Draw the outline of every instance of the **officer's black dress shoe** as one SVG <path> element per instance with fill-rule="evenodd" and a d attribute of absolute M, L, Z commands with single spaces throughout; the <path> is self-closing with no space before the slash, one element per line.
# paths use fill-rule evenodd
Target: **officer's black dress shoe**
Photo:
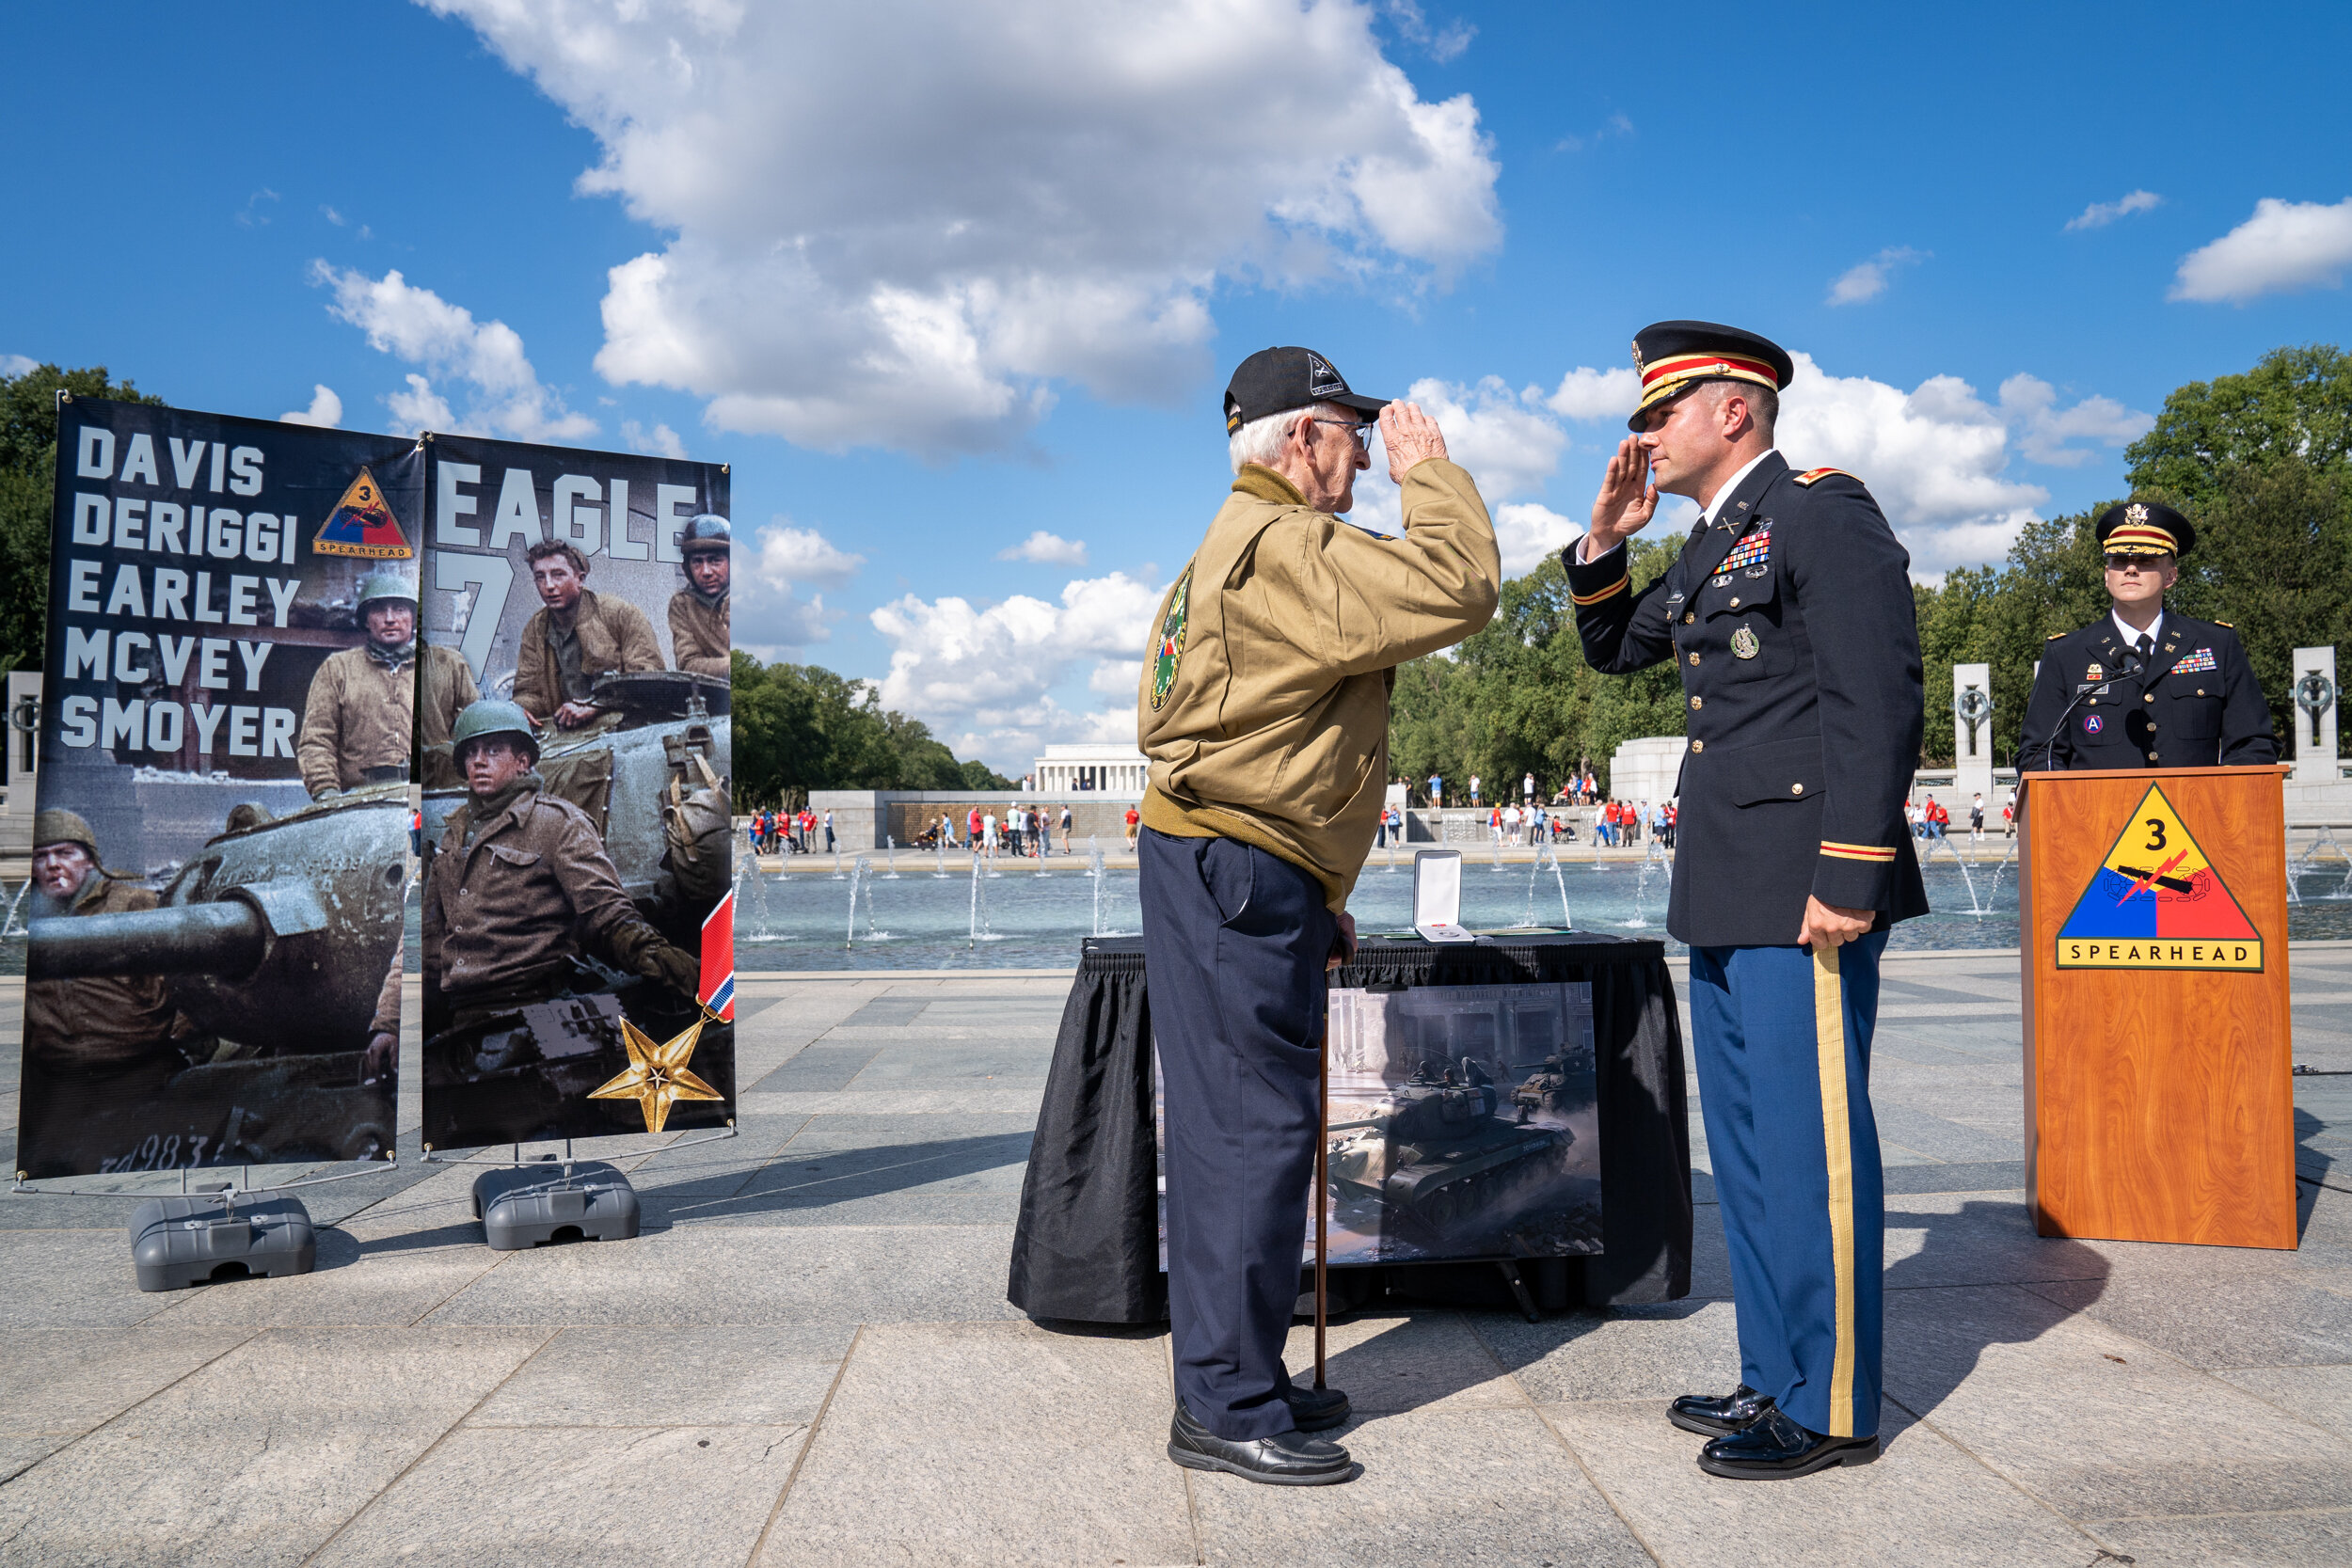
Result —
<path fill-rule="evenodd" d="M 1172 1421 L 1167 1453 L 1176 1465 L 1191 1469 L 1230 1473 L 1256 1482 L 1282 1485 L 1325 1485 L 1349 1481 L 1361 1472 L 1343 1447 L 1291 1431 L 1258 1439 L 1233 1440 L 1217 1437 L 1191 1417 L 1180 1399 Z"/>
<path fill-rule="evenodd" d="M 1727 1396 L 1685 1395 L 1675 1400 L 1669 1407 L 1669 1422 L 1682 1430 L 1712 1436 L 1728 1436 L 1748 1429 L 1772 1403 L 1771 1398 L 1742 1384 Z"/>
<path fill-rule="evenodd" d="M 1351 1412 L 1349 1398 L 1344 1392 L 1327 1388 L 1319 1390 L 1294 1385 L 1286 1391 L 1285 1398 L 1298 1432 L 1317 1432 L 1340 1426 L 1345 1422 Z"/>
<path fill-rule="evenodd" d="M 1737 1434 L 1714 1438 L 1703 1447 L 1698 1462 L 1703 1472 L 1731 1479 L 1790 1479 L 1839 1465 L 1867 1465 L 1879 1455 L 1879 1440 L 1876 1433 L 1866 1437 L 1840 1437 L 1816 1433 L 1795 1422 L 1775 1406 L 1768 1406 L 1754 1423 Z"/>

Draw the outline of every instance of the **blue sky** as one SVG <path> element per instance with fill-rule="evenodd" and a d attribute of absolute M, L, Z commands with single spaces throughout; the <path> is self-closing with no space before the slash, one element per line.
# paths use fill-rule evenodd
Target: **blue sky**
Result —
<path fill-rule="evenodd" d="M 632 6 L 444 3 L 34 10 L 14 18 L 0 99 L 18 153 L 3 178 L 16 242 L 0 254 L 0 356 L 105 365 L 182 405 L 258 416 L 311 410 L 357 429 L 443 428 L 729 460 L 734 475 L 740 642 L 869 678 L 964 752 L 1019 772 L 1041 741 L 1120 735 L 1155 593 L 1181 565 L 1227 483 L 1218 396 L 1232 363 L 1267 342 L 1316 345 L 1362 389 L 1423 395 L 1495 504 L 1510 565 L 1572 535 L 1618 430 L 1631 330 L 1668 315 L 1736 321 L 1806 356 L 1781 431 L 1791 459 L 1849 467 L 1873 486 L 1925 575 L 1996 556 L 2023 518 L 2088 507 L 2122 490 L 2122 449 L 2179 383 L 2243 369 L 2280 343 L 2347 341 L 2352 198 L 2341 71 L 2352 11 L 2287 7 L 2249 28 L 2191 7 L 1848 8 L 1281 5 Z"/>

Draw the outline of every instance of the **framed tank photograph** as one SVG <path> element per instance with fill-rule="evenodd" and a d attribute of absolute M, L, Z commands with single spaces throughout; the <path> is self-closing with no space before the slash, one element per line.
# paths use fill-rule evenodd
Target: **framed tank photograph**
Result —
<path fill-rule="evenodd" d="M 1329 994 L 1329 1118 L 1326 1202 L 1331 1265 L 1597 1255 L 1602 1250 L 1600 1162 L 1591 986 L 1578 982 L 1421 988 L 1393 991 L 1336 989 Z M 1165 1145 L 1164 1093 L 1154 1054 L 1154 1125 Z M 1166 1266 L 1165 1186 L 1161 1196 L 1162 1267 Z M 1313 1256 L 1311 1210 L 1301 1259 Z"/>

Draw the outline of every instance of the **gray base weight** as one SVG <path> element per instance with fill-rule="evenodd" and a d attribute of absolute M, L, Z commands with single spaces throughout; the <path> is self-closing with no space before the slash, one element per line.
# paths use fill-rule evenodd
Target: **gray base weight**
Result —
<path fill-rule="evenodd" d="M 518 1250 L 564 1240 L 610 1240 L 636 1238 L 640 1230 L 640 1202 L 625 1174 L 603 1162 L 575 1162 L 567 1178 L 560 1165 L 550 1163 L 486 1171 L 476 1179 L 473 1190 L 474 1214 L 483 1222 L 488 1245 L 494 1250 Z"/>
<path fill-rule="evenodd" d="M 237 1204 L 232 1212 L 221 1196 L 206 1196 L 153 1197 L 135 1205 L 128 1227 L 138 1287 L 142 1291 L 158 1291 L 234 1278 L 283 1276 L 311 1272 L 315 1260 L 315 1240 L 311 1220 L 301 1201 L 293 1197 L 258 1198 Z"/>

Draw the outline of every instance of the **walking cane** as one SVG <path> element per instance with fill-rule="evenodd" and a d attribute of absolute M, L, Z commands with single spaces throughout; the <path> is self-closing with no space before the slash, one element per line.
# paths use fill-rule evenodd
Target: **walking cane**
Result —
<path fill-rule="evenodd" d="M 1319 1124 L 1315 1166 L 1315 1241 L 1314 1388 L 1319 1391 L 1326 1387 L 1326 1332 L 1327 1313 L 1327 1138 L 1329 1123 L 1328 1090 L 1328 1011 L 1327 986 L 1319 1068 Z"/>

